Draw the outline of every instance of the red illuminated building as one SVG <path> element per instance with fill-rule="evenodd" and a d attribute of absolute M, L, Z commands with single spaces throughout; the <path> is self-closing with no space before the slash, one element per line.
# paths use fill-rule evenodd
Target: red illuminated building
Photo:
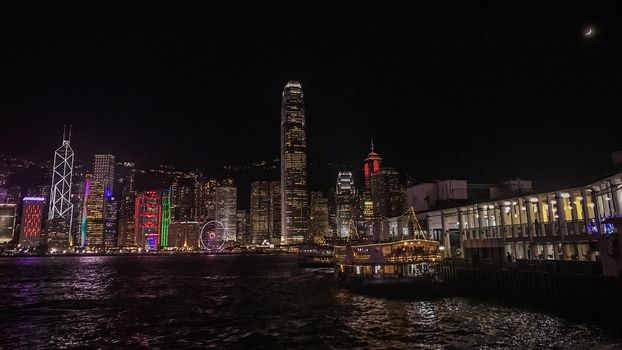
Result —
<path fill-rule="evenodd" d="M 381 165 L 382 159 L 374 150 L 374 145 L 372 139 L 371 148 L 371 152 L 369 153 L 364 161 L 363 169 L 364 173 L 365 196 L 366 198 L 371 197 L 372 180 L 372 174 L 378 172 Z"/>
<path fill-rule="evenodd" d="M 19 247 L 37 247 L 44 243 L 41 238 L 43 218 L 43 212 L 45 204 L 45 197 L 24 197 L 23 202 L 20 237 L 19 242 Z"/>
<path fill-rule="evenodd" d="M 364 183 L 364 195 L 363 212 L 363 216 L 365 220 L 370 220 L 374 214 L 372 196 L 372 175 L 376 173 L 380 170 L 382 159 L 374 150 L 374 145 L 372 139 L 371 148 L 371 152 L 367 156 L 363 163 Z"/>
<path fill-rule="evenodd" d="M 147 191 L 137 196 L 135 203 L 135 236 L 137 245 L 146 250 L 157 250 L 160 245 L 161 215 L 161 199 L 159 191 Z"/>

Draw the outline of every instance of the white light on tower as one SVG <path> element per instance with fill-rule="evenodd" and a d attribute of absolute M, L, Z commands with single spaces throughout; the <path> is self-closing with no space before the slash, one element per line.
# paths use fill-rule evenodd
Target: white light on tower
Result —
<path fill-rule="evenodd" d="M 71 131 L 71 125 L 67 134 L 64 127 L 63 134 L 63 144 L 55 151 L 50 200 L 48 219 L 64 218 L 68 223 L 70 242 L 72 246 L 71 237 L 73 206 L 70 200 L 71 196 L 72 176 L 74 157 L 74 153 L 70 145 Z"/>

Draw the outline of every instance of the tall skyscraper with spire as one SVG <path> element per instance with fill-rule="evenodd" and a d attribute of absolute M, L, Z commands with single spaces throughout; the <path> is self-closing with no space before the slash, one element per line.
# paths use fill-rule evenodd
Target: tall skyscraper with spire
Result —
<path fill-rule="evenodd" d="M 70 125 L 68 132 L 64 128 L 62 145 L 55 151 L 50 198 L 50 203 L 48 216 L 48 220 L 54 223 L 55 230 L 51 237 L 60 245 L 65 246 L 69 246 L 73 245 L 71 231 L 73 216 L 73 205 L 71 202 L 71 192 L 73 172 L 74 152 L 70 145 L 71 131 Z"/>
<path fill-rule="evenodd" d="M 367 156 L 363 163 L 364 183 L 363 215 L 365 221 L 372 219 L 374 215 L 374 211 L 372 195 L 372 175 L 380 170 L 382 159 L 379 154 L 375 152 L 373 139 L 371 139 L 371 151 Z"/>
<path fill-rule="evenodd" d="M 309 220 L 309 208 L 307 188 L 307 169 L 305 124 L 304 97 L 301 84 L 296 81 L 288 81 L 283 90 L 281 112 L 281 243 L 288 244 L 308 240 Z"/>

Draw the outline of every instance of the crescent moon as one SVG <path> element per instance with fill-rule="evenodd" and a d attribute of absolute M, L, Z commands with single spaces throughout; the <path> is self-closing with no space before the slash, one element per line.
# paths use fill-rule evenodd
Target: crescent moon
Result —
<path fill-rule="evenodd" d="M 589 28 L 587 32 L 586 31 L 586 35 L 591 35 L 592 32 L 592 28 Z"/>

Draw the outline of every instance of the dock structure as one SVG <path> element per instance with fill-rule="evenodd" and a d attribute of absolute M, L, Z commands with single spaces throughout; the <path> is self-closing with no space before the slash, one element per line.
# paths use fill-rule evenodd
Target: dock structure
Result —
<path fill-rule="evenodd" d="M 622 297 L 622 279 L 603 276 L 601 262 L 575 261 L 520 260 L 516 262 L 490 263 L 475 264 L 471 261 L 459 259 L 446 259 L 439 269 L 440 278 L 444 284 L 444 291 L 450 295 L 497 301 L 506 304 L 530 308 L 540 311 L 548 311 L 585 321 L 603 321 L 622 311 L 622 305 L 616 301 Z"/>

